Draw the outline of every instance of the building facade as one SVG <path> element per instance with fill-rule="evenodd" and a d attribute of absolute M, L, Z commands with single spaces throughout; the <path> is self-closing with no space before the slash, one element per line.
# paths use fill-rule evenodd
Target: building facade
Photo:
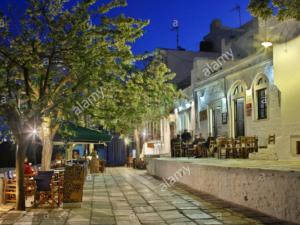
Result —
<path fill-rule="evenodd" d="M 177 133 L 181 132 L 183 128 L 192 128 L 193 134 L 201 133 L 204 137 L 213 136 L 237 137 L 244 136 L 258 136 L 259 146 L 267 147 L 266 154 L 261 154 L 262 158 L 275 159 L 300 159 L 300 124 L 299 110 L 300 104 L 296 103 L 296 96 L 300 97 L 300 90 L 296 88 L 300 83 L 300 75 L 299 64 L 295 62 L 299 59 L 300 47 L 299 41 L 300 23 L 292 20 L 280 22 L 273 18 L 266 23 L 262 23 L 255 19 L 238 29 L 224 27 L 219 20 L 213 21 L 211 25 L 211 30 L 201 43 L 203 49 L 217 53 L 217 56 L 209 58 L 195 58 L 191 75 L 191 86 L 186 89 L 189 94 L 191 104 L 182 101 L 176 109 L 176 117 Z M 268 140 L 273 134 L 276 138 L 276 146 L 268 146 Z M 260 44 L 268 39 L 274 45 L 269 48 L 265 48 Z M 261 155 L 257 154 L 255 158 L 259 159 Z M 191 106 L 184 109 L 184 105 Z"/>

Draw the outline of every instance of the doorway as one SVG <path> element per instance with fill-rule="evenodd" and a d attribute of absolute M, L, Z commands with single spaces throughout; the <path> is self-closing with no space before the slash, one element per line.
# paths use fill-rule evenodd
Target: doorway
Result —
<path fill-rule="evenodd" d="M 212 122 L 213 126 L 213 133 L 214 137 L 217 137 L 221 135 L 220 127 L 222 126 L 222 112 L 221 108 L 215 108 L 217 109 L 213 109 L 212 112 L 213 124 Z"/>
<path fill-rule="evenodd" d="M 244 98 L 240 98 L 235 100 L 235 136 L 238 137 L 245 136 L 245 132 L 244 109 Z"/>

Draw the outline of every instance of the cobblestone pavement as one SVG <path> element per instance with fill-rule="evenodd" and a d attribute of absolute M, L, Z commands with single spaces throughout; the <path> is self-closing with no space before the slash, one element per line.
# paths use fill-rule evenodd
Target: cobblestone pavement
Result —
<path fill-rule="evenodd" d="M 207 225 L 230 224 L 242 225 L 247 224 L 288 224 L 248 210 L 237 207 L 203 194 L 192 193 L 186 188 L 177 186 L 161 192 L 159 185 L 161 181 L 155 179 L 144 172 L 125 168 L 114 168 L 108 169 L 104 175 L 88 176 L 85 186 L 83 203 L 81 208 L 71 209 L 28 209 L 27 212 L 18 212 L 14 211 L 4 212 L 0 212 L 0 224 L 11 225 L 85 225 L 137 225 L 141 224 L 154 225 L 162 225 L 166 224 L 179 225 L 183 225 L 202 224 Z"/>

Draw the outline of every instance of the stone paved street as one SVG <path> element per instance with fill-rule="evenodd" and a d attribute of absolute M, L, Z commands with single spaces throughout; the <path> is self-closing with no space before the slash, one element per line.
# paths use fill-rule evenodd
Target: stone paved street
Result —
<path fill-rule="evenodd" d="M 139 171 L 123 168 L 108 169 L 104 175 L 88 176 L 84 191 L 84 201 L 82 207 L 75 209 L 28 209 L 28 211 L 23 213 L 13 211 L 7 212 L 0 212 L 0 224 L 11 225 L 9 224 L 22 225 L 115 225 L 137 225 L 141 224 L 154 225 L 161 225 L 165 224 L 180 225 L 204 224 L 207 225 L 230 224 L 242 225 L 245 224 L 288 224 L 242 208 L 237 207 L 203 194 L 191 194 L 187 188 L 177 186 L 161 192 L 159 185 L 162 182 L 149 176 L 143 171 Z"/>

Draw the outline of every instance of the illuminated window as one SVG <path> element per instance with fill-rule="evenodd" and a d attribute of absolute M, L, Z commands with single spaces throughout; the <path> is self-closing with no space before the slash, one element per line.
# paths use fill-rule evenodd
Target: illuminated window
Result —
<path fill-rule="evenodd" d="M 262 74 L 255 79 L 253 88 L 255 89 L 253 91 L 254 95 L 255 109 L 256 119 L 259 120 L 267 119 L 268 117 L 268 88 L 269 90 L 268 84 L 268 80 L 266 76 Z"/>
<path fill-rule="evenodd" d="M 267 104 L 266 93 L 266 89 L 262 89 L 257 91 L 257 107 L 258 113 L 257 111 L 258 115 L 257 113 L 258 117 L 258 120 L 265 119 L 267 119 Z"/>

